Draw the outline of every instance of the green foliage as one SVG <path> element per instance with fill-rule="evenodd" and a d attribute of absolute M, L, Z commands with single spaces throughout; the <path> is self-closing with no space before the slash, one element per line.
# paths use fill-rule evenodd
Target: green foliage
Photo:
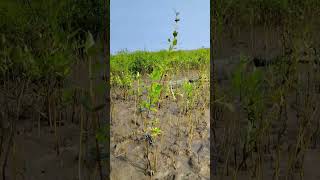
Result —
<path fill-rule="evenodd" d="M 244 102 L 243 103 L 247 105 L 251 104 L 253 102 L 260 102 L 262 97 L 263 97 L 263 85 L 264 81 L 263 76 L 263 72 L 260 70 L 255 68 L 250 72 L 248 72 L 248 68 L 247 66 L 249 62 L 244 56 L 243 58 L 240 62 L 233 75 L 232 82 L 233 88 L 237 94 L 242 94 L 240 95 L 244 97 Z"/>
<path fill-rule="evenodd" d="M 108 138 L 108 131 L 109 133 L 108 128 L 109 127 L 105 126 L 103 127 L 102 127 L 98 129 L 96 135 L 96 140 L 97 138 L 98 142 L 103 143 L 107 142 Z"/>
<path fill-rule="evenodd" d="M 154 138 L 158 136 L 162 133 L 161 129 L 157 127 L 152 127 L 151 130 L 151 136 Z"/>
<path fill-rule="evenodd" d="M 134 76 L 139 72 L 142 75 L 148 74 L 152 73 L 154 69 L 165 67 L 169 67 L 173 69 L 182 70 L 195 69 L 199 69 L 204 67 L 208 67 L 210 60 L 209 53 L 209 49 L 197 49 L 199 50 L 183 51 L 178 51 L 170 52 L 166 51 L 152 52 L 148 52 L 138 51 L 131 53 L 125 52 L 121 52 L 115 55 L 111 55 L 111 63 L 110 61 L 111 68 L 111 72 L 113 76 L 119 76 L 120 78 L 125 77 L 121 74 L 130 74 Z"/>
<path fill-rule="evenodd" d="M 266 108 L 264 101 L 266 97 L 266 94 L 263 87 L 264 83 L 266 83 L 264 79 L 264 75 L 262 71 L 258 69 L 254 68 L 250 72 L 248 68 L 249 62 L 246 57 L 242 57 L 240 62 L 233 75 L 232 83 L 233 87 L 235 93 L 241 97 L 241 106 L 246 113 L 248 121 L 248 125 L 245 132 L 246 140 L 249 144 L 249 146 L 253 146 L 253 145 L 258 127 L 258 122 L 260 122 L 263 114 Z"/>
<path fill-rule="evenodd" d="M 86 41 L 89 31 L 92 39 L 98 32 L 102 30 L 103 1 L 92 1 L 81 0 L 76 3 L 72 0 L 45 1 L 41 0 L 29 1 L 21 2 L 17 0 L 5 0 L 0 2 L 0 21 L 0 34 L 2 38 L 0 45 L 0 57 L 1 61 L 0 66 L 1 74 L 9 72 L 17 76 L 27 76 L 32 80 L 53 78 L 65 78 L 71 71 L 71 66 L 75 60 L 75 51 L 82 48 L 81 44 Z M 92 31 L 94 35 L 91 35 Z"/>
<path fill-rule="evenodd" d="M 152 70 L 155 62 L 150 62 L 153 60 L 151 59 L 146 59 L 146 57 L 142 55 L 142 56 L 136 58 L 136 60 L 130 62 L 129 69 L 130 72 L 135 73 L 139 72 L 140 73 L 150 73 Z"/>
<path fill-rule="evenodd" d="M 160 94 L 162 89 L 162 85 L 158 84 L 160 83 L 154 82 L 153 84 L 152 82 L 149 93 L 150 103 L 153 104 L 157 103 L 159 100 Z"/>
<path fill-rule="evenodd" d="M 149 133 L 153 139 L 154 139 L 160 135 L 162 134 L 162 130 L 158 127 L 159 125 L 159 120 L 158 118 L 154 118 L 156 119 L 152 119 L 149 123 L 148 131 L 148 135 Z"/>
<path fill-rule="evenodd" d="M 152 112 L 157 112 L 157 109 L 155 107 L 156 105 L 159 101 L 160 96 L 162 89 L 162 85 L 156 82 L 153 82 L 150 86 L 148 90 L 148 94 L 146 100 L 143 100 L 141 103 L 141 108 L 144 109 L 148 110 L 148 112 L 154 111 Z"/>
<path fill-rule="evenodd" d="M 180 20 L 179 16 L 179 12 L 175 12 L 175 28 L 172 34 L 173 36 L 172 40 L 170 37 L 168 40 L 169 44 L 170 42 L 169 51 L 175 50 L 177 48 L 178 38 L 177 39 L 178 35 L 177 28 L 178 23 Z"/>
<path fill-rule="evenodd" d="M 193 84 L 187 81 L 186 80 L 183 84 L 183 86 L 182 86 L 184 91 L 186 95 L 186 98 L 189 99 L 193 97 L 193 94 L 194 88 Z"/>
<path fill-rule="evenodd" d="M 161 79 L 163 71 L 162 73 L 162 70 L 159 68 L 158 68 L 154 70 L 153 71 L 150 75 L 150 79 L 153 81 L 159 81 Z"/>
<path fill-rule="evenodd" d="M 64 24 L 68 24 L 69 28 L 70 28 L 69 31 L 73 32 L 79 29 L 82 29 L 84 33 L 85 32 L 90 31 L 95 39 L 97 36 L 103 32 L 104 14 L 104 1 L 102 0 L 89 1 L 87 0 L 66 0 L 66 8 L 68 12 L 64 12 L 67 14 L 64 18 L 63 22 L 60 23 Z M 86 34 L 78 34 L 82 36 Z"/>
<path fill-rule="evenodd" d="M 120 74 L 115 74 L 111 72 L 111 85 L 114 87 L 118 87 L 126 89 L 128 89 L 132 87 L 133 78 L 135 78 L 130 74 L 127 73 L 129 72 L 123 72 Z"/>
<path fill-rule="evenodd" d="M 90 34 L 90 30 L 89 32 L 88 30 L 86 40 L 84 46 L 85 52 L 88 53 L 90 48 L 94 46 L 95 42 L 91 33 Z"/>
<path fill-rule="evenodd" d="M 320 15 L 319 14 L 320 1 L 316 0 L 301 1 L 299 0 L 231 0 L 227 1 L 221 0 L 216 4 L 218 5 L 217 10 L 218 19 L 219 23 L 224 25 L 229 24 L 235 25 L 236 24 L 241 25 L 251 23 L 250 19 L 255 21 L 251 22 L 256 25 L 267 23 L 269 24 L 280 25 L 284 20 L 293 19 L 296 21 L 305 19 L 311 15 L 316 16 Z"/>

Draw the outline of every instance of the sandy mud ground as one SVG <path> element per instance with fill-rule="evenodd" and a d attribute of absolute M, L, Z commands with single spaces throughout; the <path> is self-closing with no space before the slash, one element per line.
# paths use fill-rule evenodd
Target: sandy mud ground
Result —
<path fill-rule="evenodd" d="M 150 159 L 152 159 L 151 163 L 154 163 L 153 157 L 156 156 L 157 160 L 156 170 L 151 179 L 196 179 L 209 179 L 210 175 L 209 161 L 210 159 L 209 134 L 210 123 L 209 122 L 209 111 L 208 104 L 209 96 L 208 81 L 201 88 L 199 98 L 196 103 L 195 107 L 187 112 L 183 110 L 183 98 L 178 96 L 175 102 L 170 95 L 161 100 L 161 106 L 158 112 L 146 118 L 149 121 L 156 116 L 159 120 L 159 126 L 162 132 L 151 148 L 152 153 L 149 153 Z M 111 111 L 112 115 L 111 136 L 111 180 L 142 179 L 150 179 L 148 172 L 146 170 L 147 162 L 145 153 L 146 149 L 146 144 L 142 130 L 143 124 L 143 119 L 137 110 L 137 105 L 133 96 L 124 100 L 121 90 L 113 89 L 112 94 L 112 107 Z M 188 76 L 181 74 L 177 79 L 191 78 L 197 76 L 197 72 Z"/>

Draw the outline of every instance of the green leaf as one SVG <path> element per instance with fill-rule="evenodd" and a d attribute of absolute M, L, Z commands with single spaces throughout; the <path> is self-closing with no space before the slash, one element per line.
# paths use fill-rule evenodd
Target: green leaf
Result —
<path fill-rule="evenodd" d="M 78 31 L 79 33 L 81 29 L 79 28 L 73 32 L 69 35 L 68 36 L 67 38 L 69 39 L 73 37 L 78 34 Z"/>
<path fill-rule="evenodd" d="M 141 104 L 142 108 L 150 109 L 151 106 L 149 102 L 147 101 L 143 101 Z"/>
<path fill-rule="evenodd" d="M 160 92 L 162 88 L 162 87 L 163 86 L 158 83 L 154 83 L 153 86 L 153 91 L 156 92 Z"/>
<path fill-rule="evenodd" d="M 177 37 L 178 33 L 177 31 L 174 31 L 173 34 L 174 37 Z"/>
<path fill-rule="evenodd" d="M 70 67 L 65 67 L 63 73 L 64 78 L 66 76 L 70 73 Z"/>
<path fill-rule="evenodd" d="M 153 107 L 149 109 L 152 111 L 157 112 L 159 111 L 155 108 Z"/>
<path fill-rule="evenodd" d="M 151 127 L 151 136 L 154 137 L 158 136 L 159 135 L 162 133 L 161 129 L 157 127 L 153 127 L 152 129 Z"/>
<path fill-rule="evenodd" d="M 138 80 L 140 78 L 140 74 L 141 73 L 137 72 L 136 77 Z"/>
<path fill-rule="evenodd" d="M 88 31 L 86 40 L 85 45 L 85 50 L 88 51 L 93 45 L 94 47 L 95 42 L 93 37 L 91 33 Z"/>
<path fill-rule="evenodd" d="M 157 69 L 153 70 L 153 71 L 150 76 L 153 81 L 160 80 L 162 75 L 162 73 L 158 67 Z"/>
<path fill-rule="evenodd" d="M 99 128 L 96 134 L 96 136 L 97 140 L 101 143 L 107 142 L 108 135 L 108 131 L 107 127 L 103 127 Z"/>
<path fill-rule="evenodd" d="M 176 46 L 177 44 L 177 39 L 174 39 L 173 42 L 173 46 Z"/>

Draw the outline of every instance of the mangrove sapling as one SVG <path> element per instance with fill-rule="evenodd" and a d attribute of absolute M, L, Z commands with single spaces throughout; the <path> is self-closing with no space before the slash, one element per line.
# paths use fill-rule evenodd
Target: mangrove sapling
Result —
<path fill-rule="evenodd" d="M 167 58 L 170 59 L 170 55 L 171 55 L 173 50 L 177 49 L 178 39 L 178 24 L 180 20 L 179 15 L 180 13 L 176 11 L 175 12 L 175 20 L 174 30 L 172 33 L 173 37 L 169 38 L 168 39 L 169 46 L 168 50 L 169 54 L 168 54 Z M 174 69 L 170 69 L 169 61 L 163 61 L 167 64 L 163 64 L 165 65 L 161 66 L 162 74 L 160 80 L 161 81 L 162 79 L 162 86 L 164 86 L 165 81 L 170 78 L 167 75 L 168 71 L 170 70 L 174 70 Z M 175 102 L 176 98 L 175 95 L 173 91 L 172 86 L 168 85 L 170 86 L 170 91 L 172 96 Z M 178 68 L 176 69 L 177 71 L 178 69 Z M 164 76 L 165 78 L 162 77 Z"/>
<path fill-rule="evenodd" d="M 151 126 L 149 130 L 149 133 L 147 134 L 151 134 L 152 140 L 155 142 L 153 143 L 158 142 L 157 139 L 161 134 L 162 136 L 162 130 L 158 127 L 159 125 L 159 121 L 160 120 L 156 119 L 151 122 Z M 157 158 L 159 149 L 159 145 L 156 145 L 156 148 L 154 154 L 154 163 L 153 168 L 155 173 L 157 170 Z"/>
<path fill-rule="evenodd" d="M 272 106 L 270 110 L 269 111 L 265 127 L 266 127 L 266 131 L 267 141 L 265 149 L 266 152 L 269 153 L 271 149 L 271 143 L 272 133 L 271 135 L 272 130 L 271 125 L 280 122 L 283 124 L 282 129 L 279 130 L 277 136 L 277 142 L 276 146 L 280 152 L 281 148 L 281 139 L 286 130 L 287 115 L 285 114 L 287 113 L 285 105 L 286 101 L 284 100 L 286 87 L 285 89 L 284 83 L 279 85 L 279 77 L 281 77 L 282 70 L 281 72 L 272 66 L 268 66 L 270 67 L 267 67 L 267 76 L 270 77 L 266 79 L 267 85 L 270 90 L 268 94 L 270 94 L 267 101 L 269 101 Z M 282 118 L 283 113 L 285 116 L 285 119 Z M 275 173 L 277 173 L 277 169 L 275 169 Z M 282 111 L 284 108 L 284 113 Z M 274 167 L 278 167 L 277 165 Z"/>
<path fill-rule="evenodd" d="M 166 94 L 166 98 L 168 98 L 172 97 L 172 100 L 176 103 L 177 103 L 177 99 L 175 95 L 175 93 L 171 84 L 169 83 L 167 83 L 166 86 L 166 91 L 165 89 Z M 168 75 L 168 79 L 171 79 L 169 77 Z"/>
<path fill-rule="evenodd" d="M 148 86 L 146 88 L 147 93 L 148 93 L 145 100 L 143 100 L 140 104 L 140 109 L 144 109 L 147 113 L 146 117 L 150 117 L 150 116 L 152 112 L 157 112 L 157 110 L 156 106 L 159 102 L 162 89 L 162 85 L 157 81 L 160 81 L 162 74 L 163 73 L 159 70 L 161 69 L 155 69 L 150 75 L 151 84 Z"/>
<path fill-rule="evenodd" d="M 162 73 L 160 69 L 155 69 L 149 76 L 151 80 L 151 85 L 147 86 L 147 95 L 146 100 L 143 100 L 140 104 L 140 109 L 144 109 L 147 113 L 144 117 L 143 128 L 143 132 L 147 133 L 145 134 L 146 139 L 146 152 L 145 156 L 147 159 L 147 165 L 146 170 L 150 176 L 152 176 L 155 169 L 151 167 L 151 162 L 149 158 L 150 149 L 150 145 L 154 144 L 153 143 L 153 138 L 159 135 L 160 135 L 161 131 L 158 127 L 155 127 L 155 122 L 151 120 L 151 126 L 148 125 L 147 118 L 151 118 L 151 113 L 155 113 L 158 111 L 156 107 L 159 102 L 162 89 L 161 83 L 160 85 L 158 81 L 161 81 Z M 155 162 L 156 164 L 156 160 L 155 158 Z"/>
<path fill-rule="evenodd" d="M 128 99 L 129 94 L 129 90 L 132 89 L 132 81 L 133 81 L 131 76 L 130 74 L 127 74 L 123 75 L 122 81 L 122 85 L 123 89 L 122 88 L 123 94 L 124 100 Z"/>
<path fill-rule="evenodd" d="M 106 92 L 105 91 L 105 86 L 104 84 L 101 86 L 98 85 L 95 87 L 102 88 L 102 89 L 94 89 L 93 85 L 94 75 L 92 55 L 95 51 L 97 49 L 93 49 L 93 47 L 95 43 L 92 36 L 90 32 L 87 33 L 87 38 L 85 44 L 85 52 L 86 56 L 85 57 L 88 63 L 88 69 L 89 85 L 88 89 L 81 89 L 82 93 L 83 92 L 81 97 L 80 95 L 80 102 L 82 106 L 86 111 L 88 115 L 88 118 L 92 124 L 93 128 L 93 131 L 95 135 L 94 139 L 95 141 L 95 149 L 96 161 L 98 169 L 99 176 L 102 180 L 103 178 L 101 160 L 100 156 L 101 156 L 99 143 L 99 139 L 97 135 L 100 128 L 100 123 L 99 125 L 97 114 L 100 110 L 104 108 L 105 104 L 96 105 L 96 98 L 97 92 L 98 90 L 102 93 Z M 80 119 L 83 119 L 83 113 L 80 113 Z M 79 135 L 82 136 L 83 132 L 82 130 Z"/>
<path fill-rule="evenodd" d="M 138 109 L 137 105 L 138 107 L 138 102 L 140 102 L 140 98 L 142 95 L 140 88 L 140 86 L 141 76 L 139 72 L 137 72 L 136 77 L 137 85 L 136 89 L 137 88 L 135 95 L 134 103 L 135 105 L 134 120 L 134 125 L 137 125 L 137 115 Z"/>
<path fill-rule="evenodd" d="M 161 129 L 158 127 L 156 127 L 159 122 L 158 119 L 154 119 L 151 123 L 147 130 L 146 134 L 145 132 L 146 152 L 145 156 L 147 160 L 147 164 L 146 171 L 149 176 L 153 176 L 154 172 L 158 171 L 157 170 L 157 158 L 159 149 L 159 145 L 156 146 L 155 152 L 152 152 L 152 147 L 154 147 L 156 142 L 157 137 L 161 135 L 162 133 Z M 153 167 L 151 161 L 150 154 L 153 154 Z"/>
<path fill-rule="evenodd" d="M 59 144 L 59 139 L 57 129 L 57 113 L 56 102 L 54 102 L 53 105 L 53 115 L 54 129 L 55 143 L 55 147 L 57 155 L 59 155 L 60 151 Z"/>
<path fill-rule="evenodd" d="M 297 154 L 297 160 L 296 164 L 299 164 L 299 169 L 301 178 L 303 178 L 303 173 L 304 169 L 303 168 L 304 156 L 306 152 L 307 149 L 311 143 L 313 134 L 312 133 L 312 122 L 315 116 L 318 106 L 317 108 L 317 105 L 315 109 L 314 104 L 318 105 L 318 103 L 311 102 L 314 97 L 311 97 L 311 92 L 310 94 L 311 89 L 308 87 L 310 83 L 307 83 L 306 91 L 307 91 L 304 95 L 303 100 L 304 98 L 304 104 L 301 109 L 302 109 L 302 116 L 300 117 L 301 121 L 299 131 L 297 146 L 298 146 L 300 150 Z"/>
<path fill-rule="evenodd" d="M 33 111 L 37 114 L 37 117 L 35 117 L 37 120 L 38 134 L 39 138 L 41 134 L 41 119 L 43 118 L 47 119 L 47 115 L 42 110 L 40 106 L 38 105 L 40 104 L 44 104 L 43 99 L 40 93 L 39 95 L 39 92 L 36 92 L 35 95 L 36 97 L 35 98 L 37 103 L 34 104 L 34 106 L 32 106 Z"/>
<path fill-rule="evenodd" d="M 182 89 L 183 87 L 183 94 L 185 98 L 185 105 L 184 110 L 187 115 L 187 112 L 193 108 L 193 106 L 192 106 L 194 102 L 194 88 L 193 84 L 187 81 L 186 80 L 183 84 Z"/>
<path fill-rule="evenodd" d="M 146 134 L 145 137 L 145 147 L 146 149 L 145 156 L 147 160 L 146 171 L 146 172 L 151 178 L 154 174 L 154 171 L 152 170 L 151 163 L 149 156 L 150 147 L 153 143 L 152 137 L 148 134 Z"/>
<path fill-rule="evenodd" d="M 72 124 L 75 120 L 76 113 L 77 103 L 78 105 L 77 101 L 78 97 L 77 99 L 77 91 L 75 91 L 77 90 L 73 91 L 72 96 L 72 109 L 71 120 Z"/>
<path fill-rule="evenodd" d="M 173 38 L 171 39 L 170 37 L 168 40 L 169 44 L 170 43 L 169 47 L 169 51 L 175 50 L 177 45 L 178 40 L 177 39 L 178 34 L 177 30 L 178 26 L 178 22 L 180 21 L 179 15 L 180 13 L 176 11 L 175 12 L 175 25 L 173 33 L 172 32 Z"/>
<path fill-rule="evenodd" d="M 244 80 L 243 79 L 244 70 L 245 70 L 248 63 L 247 59 L 245 57 L 241 57 L 240 60 L 240 62 L 234 73 L 232 80 L 233 88 L 236 92 L 238 92 L 240 103 L 242 99 L 242 95 L 243 87 L 246 87 L 242 84 Z"/>
<path fill-rule="evenodd" d="M 22 76 L 22 79 L 18 78 L 17 84 L 21 83 L 21 82 L 18 81 L 22 81 L 22 84 L 21 90 L 20 92 L 18 87 L 16 90 L 16 98 L 17 96 L 16 105 L 16 109 L 15 118 L 13 119 L 11 119 L 10 126 L 10 130 L 9 139 L 5 153 L 4 159 L 2 167 L 2 171 L 3 177 L 2 175 L 3 180 L 7 179 L 6 178 L 6 171 L 5 171 L 8 161 L 10 149 L 15 143 L 15 139 L 16 123 L 20 122 L 19 121 L 21 107 L 22 99 L 26 90 L 27 89 L 30 82 L 30 78 L 24 79 Z M 13 150 L 14 152 L 14 149 Z"/>
<path fill-rule="evenodd" d="M 290 178 L 289 174 L 293 171 L 294 167 L 298 168 L 300 173 L 300 177 L 303 178 L 303 165 L 304 155 L 311 141 L 312 134 L 308 132 L 310 132 L 311 120 L 312 120 L 315 113 L 313 112 L 315 112 L 310 102 L 310 98 L 307 97 L 309 93 L 305 93 L 304 102 L 304 108 L 300 108 L 298 109 L 302 112 L 299 114 L 302 114 L 298 117 L 299 125 L 299 129 L 297 139 L 297 141 L 294 149 L 292 150 L 291 151 L 288 162 L 287 174 L 287 178 Z"/>
<path fill-rule="evenodd" d="M 161 89 L 163 89 L 160 94 L 159 99 L 160 99 L 157 105 L 158 105 L 158 109 L 162 108 L 161 107 L 161 105 L 162 99 L 163 99 L 168 97 L 168 93 L 171 91 L 169 90 L 168 86 L 166 86 L 166 83 L 168 80 L 169 78 L 170 80 L 168 73 L 170 71 L 170 67 L 169 69 L 165 64 L 164 66 L 160 66 L 159 68 L 161 73 L 160 83 L 163 88 Z M 164 88 L 166 87 L 167 87 L 168 88 Z"/>
<path fill-rule="evenodd" d="M 205 89 L 203 90 L 209 89 L 210 84 L 209 83 L 209 78 L 208 76 L 209 72 L 205 69 L 200 72 L 199 79 L 200 79 L 199 84 L 199 92 L 200 90 L 201 89 Z M 205 108 L 205 106 L 209 106 L 208 102 L 209 102 L 207 91 L 201 91 L 205 94 L 202 95 L 203 99 L 203 108 Z"/>
<path fill-rule="evenodd" d="M 58 134 L 58 126 L 60 127 L 62 119 L 62 110 L 65 108 L 66 104 L 64 103 L 67 103 L 62 101 L 66 101 L 65 100 L 62 93 L 62 82 L 57 82 L 57 87 L 56 85 L 57 90 L 53 92 L 52 96 L 55 98 L 53 98 L 52 109 L 52 115 L 54 126 L 55 145 L 55 147 L 57 155 L 61 154 L 60 153 L 60 138 Z"/>
<path fill-rule="evenodd" d="M 319 130 L 320 126 L 320 121 L 317 117 L 316 124 L 316 125 L 315 129 L 312 134 L 311 139 L 313 142 L 312 148 L 316 148 L 317 146 L 318 141 L 319 137 L 319 133 L 320 129 Z M 314 111 L 314 114 L 317 114 L 318 113 L 318 109 L 319 105 L 318 102 L 315 107 L 316 107 Z"/>
<path fill-rule="evenodd" d="M 256 69 L 253 70 L 253 72 L 242 75 L 245 67 L 242 61 L 240 68 L 234 76 L 233 85 L 238 92 L 241 92 L 241 106 L 245 111 L 247 115 L 248 122 L 248 126 L 246 130 L 245 135 L 243 150 L 243 157 L 242 161 L 239 165 L 239 169 L 243 164 L 245 168 L 247 166 L 247 158 L 251 156 L 254 151 L 257 151 L 259 142 L 257 138 L 256 138 L 259 133 L 259 123 L 261 126 L 261 117 L 264 110 L 264 106 L 262 102 L 263 98 L 263 93 L 261 87 L 263 81 L 262 76 L 262 72 Z"/>
<path fill-rule="evenodd" d="M 82 170 L 81 166 L 82 162 L 82 154 L 83 144 L 82 146 L 83 142 L 83 120 L 84 122 L 83 113 L 83 108 L 81 105 L 80 110 L 80 128 L 79 143 L 79 148 L 78 163 L 78 176 L 79 180 L 83 179 L 82 178 Z"/>
<path fill-rule="evenodd" d="M 183 91 L 185 102 L 185 107 L 184 107 L 186 115 L 187 115 L 189 131 L 188 136 L 188 152 L 191 152 L 191 147 L 193 135 L 194 125 L 193 118 L 191 115 L 191 109 L 193 108 L 194 102 L 194 95 L 195 97 L 194 90 L 194 85 L 187 81 L 185 81 L 182 87 L 183 87 Z"/>

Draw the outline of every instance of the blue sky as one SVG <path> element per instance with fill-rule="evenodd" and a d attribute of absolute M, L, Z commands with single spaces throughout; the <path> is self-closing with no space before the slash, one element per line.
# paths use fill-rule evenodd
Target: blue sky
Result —
<path fill-rule="evenodd" d="M 168 45 L 167 38 L 172 37 L 172 33 L 174 28 L 175 9 L 180 12 L 180 21 L 178 27 L 178 49 L 195 49 L 203 47 L 210 48 L 210 4 L 209 0 L 111 0 L 110 10 L 111 15 L 110 20 L 111 37 L 110 44 L 112 54 L 125 49 L 131 51 L 140 50 L 155 51 L 164 49 L 168 49 Z"/>

